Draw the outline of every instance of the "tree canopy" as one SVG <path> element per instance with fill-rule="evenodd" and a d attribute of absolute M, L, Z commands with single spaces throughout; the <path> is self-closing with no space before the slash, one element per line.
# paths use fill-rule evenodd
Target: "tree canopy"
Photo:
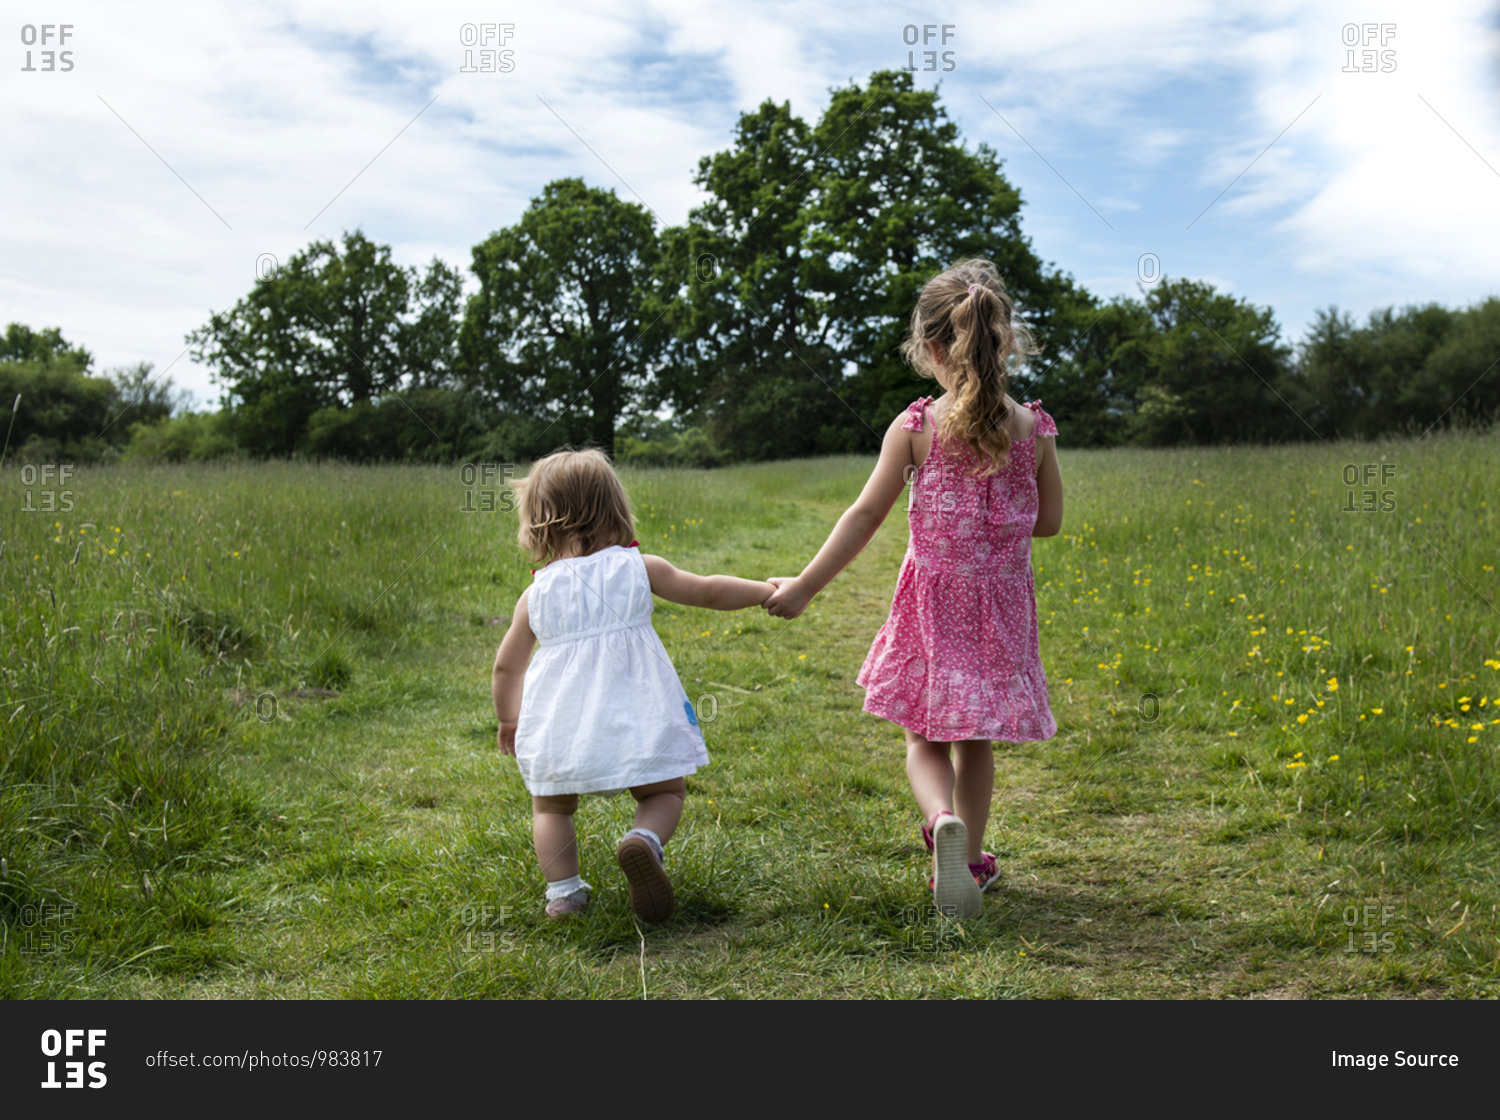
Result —
<path fill-rule="evenodd" d="M 93 356 L 85 348 L 66 341 L 58 327 L 35 331 L 20 323 L 10 323 L 0 341 L 0 423 L 8 438 L 7 451 L 18 451 L 29 461 L 93 461 L 114 456 L 128 439 L 131 423 L 162 421 L 184 403 L 169 377 L 154 376 L 150 362 L 108 371 L 104 377 L 92 374 Z"/>
<path fill-rule="evenodd" d="M 358 230 L 344 235 L 342 245 L 318 241 L 257 282 L 247 297 L 188 336 L 195 359 L 211 366 L 236 417 L 241 440 L 262 454 L 288 454 L 303 444 L 310 419 L 321 408 L 355 404 L 410 383 L 439 383 L 449 375 L 461 281 L 455 272 L 435 258 L 425 274 L 392 263 L 390 247 L 376 244 Z"/>
<path fill-rule="evenodd" d="M 960 258 L 994 261 L 1042 352 L 1013 373 L 1012 396 L 1044 398 L 1072 446 L 1155 445 L 1361 437 L 1500 413 L 1500 374 L 1488 377 L 1500 348 L 1500 298 L 1459 310 L 1430 305 L 1376 311 L 1363 326 L 1335 307 L 1320 312 L 1298 346 L 1287 344 L 1271 309 L 1178 276 L 1102 301 L 1037 253 L 1022 227 L 1023 199 L 992 148 L 966 142 L 935 89 L 919 89 L 911 72 L 882 71 L 834 90 L 816 121 L 770 99 L 739 116 L 724 150 L 702 157 L 692 178 L 703 197 L 680 225 L 665 228 L 648 208 L 572 177 L 547 184 L 512 224 L 494 229 L 472 249 L 469 280 L 437 258 L 420 270 L 359 230 L 310 244 L 187 337 L 195 359 L 208 364 L 224 396 L 216 419 L 168 418 L 183 402 L 143 364 L 93 377 L 91 354 L 53 329 L 10 324 L 0 342 L 0 408 L 23 394 L 15 441 L 93 458 L 132 434 L 146 456 L 312 454 L 354 459 L 531 458 L 563 444 L 592 444 L 644 463 L 713 463 L 874 450 L 890 418 L 933 387 L 905 365 L 898 352 L 922 285 Z"/>
<path fill-rule="evenodd" d="M 652 311 L 652 288 L 660 250 L 650 211 L 572 178 L 549 184 L 513 227 L 498 230 L 474 249 L 472 268 L 481 288 L 467 303 L 460 339 L 461 365 L 467 383 L 511 411 L 523 410 L 545 421 L 558 443 L 588 441 L 612 454 L 616 427 L 642 400 L 667 334 Z"/>
<path fill-rule="evenodd" d="M 1066 276 L 1039 260 L 1019 226 L 1021 199 L 991 148 L 966 146 L 933 90 L 918 90 L 908 72 L 881 72 L 836 91 L 820 120 L 811 126 L 771 100 L 740 117 L 731 149 L 702 159 L 695 181 L 709 196 L 682 228 L 666 231 L 662 291 L 677 340 L 660 393 L 678 411 L 701 414 L 717 439 L 736 455 L 757 458 L 874 448 L 890 418 L 925 386 L 900 359 L 898 349 L 918 293 L 925 282 L 957 258 L 982 256 L 997 263 L 1027 320 L 1047 343 L 1089 299 Z"/>

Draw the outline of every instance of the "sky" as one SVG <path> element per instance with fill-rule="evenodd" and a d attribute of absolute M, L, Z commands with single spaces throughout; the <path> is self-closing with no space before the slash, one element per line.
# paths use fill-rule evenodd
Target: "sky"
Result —
<path fill-rule="evenodd" d="M 715 3 L 675 0 L 646 4 L 306 3 L 11 3 L 0 26 L 0 321 L 55 328 L 94 353 L 97 371 L 146 360 L 208 406 L 219 391 L 186 351 L 185 335 L 247 294 L 259 270 L 358 227 L 409 266 L 440 258 L 467 272 L 474 244 L 516 220 L 549 181 L 573 176 L 649 207 L 662 223 L 679 224 L 702 196 L 691 181 L 700 157 L 728 148 L 738 115 L 772 99 L 814 123 L 834 88 L 908 66 L 921 88 L 934 88 L 967 143 L 993 147 L 1023 198 L 1022 226 L 1038 254 L 1102 297 L 1139 293 L 1159 275 L 1199 279 L 1275 312 L 1287 342 L 1299 340 L 1317 310 L 1334 305 L 1362 320 L 1375 308 L 1430 302 L 1466 307 L 1500 290 L 1500 5 L 1149 2 Z"/>

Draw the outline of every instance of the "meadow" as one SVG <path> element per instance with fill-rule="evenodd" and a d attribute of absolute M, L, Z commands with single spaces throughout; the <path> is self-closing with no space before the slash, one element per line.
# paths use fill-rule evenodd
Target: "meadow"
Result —
<path fill-rule="evenodd" d="M 900 730 L 863 713 L 855 675 L 888 606 L 907 535 L 902 503 L 853 565 L 796 621 L 657 605 L 656 624 L 702 719 L 713 764 L 690 780 L 686 816 L 669 850 L 679 909 L 660 927 L 634 920 L 613 857 L 630 799 L 586 799 L 579 820 L 583 875 L 596 887 L 592 913 L 568 924 L 544 919 L 526 795 L 513 761 L 497 751 L 489 664 L 532 564 L 517 551 L 502 469 L 278 463 L 80 468 L 64 482 L 9 467 L 0 485 L 0 992 L 9 998 L 794 997 L 1479 997 L 1500 994 L 1496 868 L 1500 821 L 1500 590 L 1495 571 L 1500 447 L 1491 433 L 1459 431 L 1418 440 L 1166 451 L 1061 451 L 1068 504 L 1061 536 L 1034 542 L 1042 648 L 1060 731 L 1050 742 L 999 746 L 990 847 L 1005 873 L 977 919 L 954 924 L 931 913 L 918 817 L 906 788 Z M 861 486 L 874 460 L 849 457 L 700 470 L 624 470 L 643 546 L 692 571 L 764 576 L 797 572 Z"/>

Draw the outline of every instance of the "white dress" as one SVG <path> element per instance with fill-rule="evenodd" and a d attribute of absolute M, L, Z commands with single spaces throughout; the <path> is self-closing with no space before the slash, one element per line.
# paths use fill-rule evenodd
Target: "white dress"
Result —
<path fill-rule="evenodd" d="M 645 564 L 637 548 L 613 546 L 584 557 L 557 559 L 537 573 L 528 595 L 529 620 L 539 643 L 525 675 L 515 743 L 517 761 L 528 791 L 539 796 L 617 791 L 692 774 L 710 761 L 692 705 L 651 622 L 653 599 Z"/>

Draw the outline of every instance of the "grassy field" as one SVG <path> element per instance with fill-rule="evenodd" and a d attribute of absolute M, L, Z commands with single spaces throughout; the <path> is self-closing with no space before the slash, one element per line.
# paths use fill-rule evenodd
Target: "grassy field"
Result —
<path fill-rule="evenodd" d="M 1062 536 L 1035 543 L 1042 641 L 1060 733 L 1049 743 L 1001 746 L 990 834 L 1006 877 L 978 918 L 958 925 L 931 915 L 917 814 L 905 786 L 900 730 L 864 714 L 854 676 L 888 606 L 907 533 L 900 505 L 867 551 L 795 622 L 658 605 L 657 627 L 703 720 L 713 764 L 694 779 L 670 857 L 680 908 L 661 928 L 634 922 L 612 855 L 630 799 L 586 799 L 578 819 L 584 876 L 596 886 L 594 911 L 577 923 L 548 923 L 530 842 L 528 798 L 512 761 L 497 752 L 488 673 L 503 621 L 530 577 L 497 478 L 463 470 L 294 464 L 81 469 L 63 483 L 8 466 L 0 483 L 0 922 L 0 992 L 10 997 L 469 997 L 916 996 L 1015 997 L 1464 997 L 1500 995 L 1496 878 L 1500 817 L 1500 586 L 1495 575 L 1500 448 L 1492 436 L 1458 434 L 1420 441 L 1198 451 L 1062 452 L 1068 505 Z M 644 546 L 691 570 L 762 576 L 798 571 L 861 485 L 873 460 L 849 458 L 700 471 L 625 472 Z"/>

